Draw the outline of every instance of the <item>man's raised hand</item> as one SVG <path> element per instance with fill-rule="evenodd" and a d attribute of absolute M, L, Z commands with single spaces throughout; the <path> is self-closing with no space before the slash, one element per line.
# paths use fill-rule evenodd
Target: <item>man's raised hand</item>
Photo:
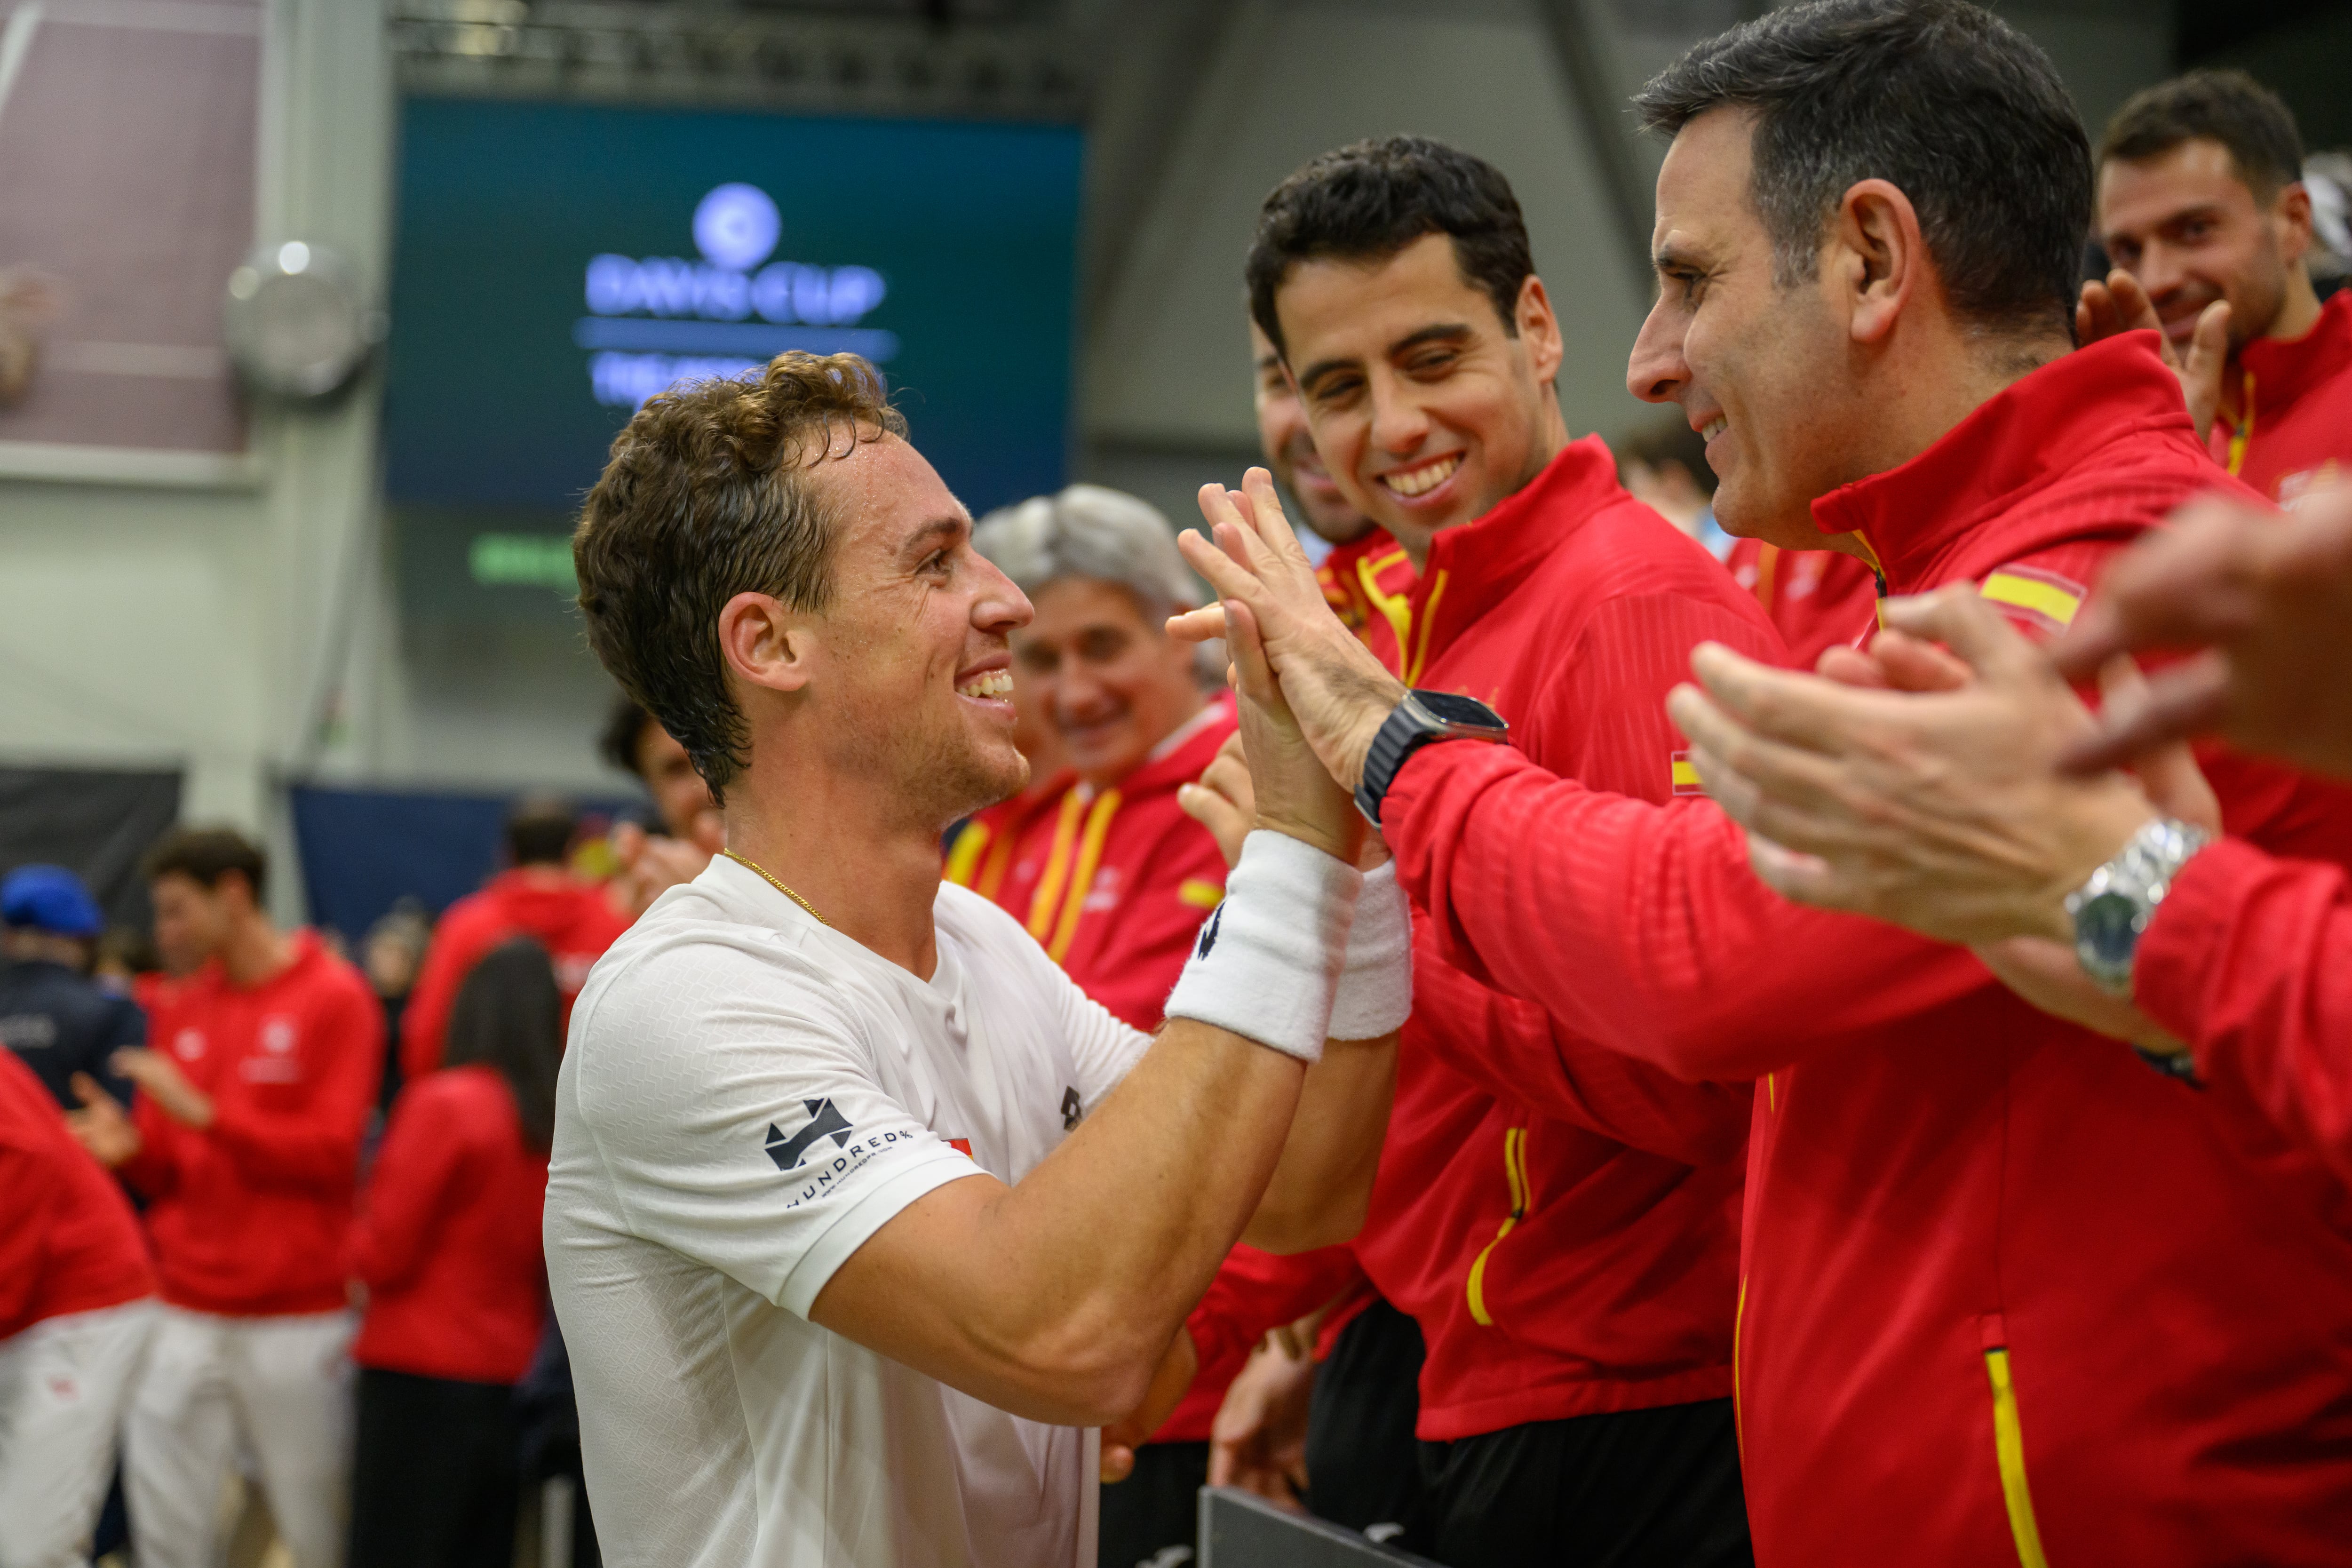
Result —
<path fill-rule="evenodd" d="M 2076 318 L 2078 341 L 2085 346 L 2127 331 L 2157 330 L 2161 354 L 2180 381 L 2185 401 L 2200 441 L 2206 439 L 2220 405 L 2222 379 L 2229 353 L 2230 308 L 2226 301 L 2213 301 L 2200 316 L 2186 356 L 2178 353 L 2163 331 L 2161 319 L 2142 286 L 2128 271 L 2116 268 L 2105 280 L 2090 279 L 2083 285 Z"/>
<path fill-rule="evenodd" d="M 1179 638 L 1196 641 L 1228 635 L 1229 606 L 1244 606 L 1251 619 L 1257 646 L 1303 738 L 1333 778 L 1350 791 L 1360 779 L 1371 740 L 1406 689 L 1333 615 L 1313 570 L 1286 519 L 1268 470 L 1254 467 L 1238 494 L 1217 485 L 1203 486 L 1199 500 L 1214 540 L 1192 531 L 1178 537 L 1181 552 L 1220 595 L 1221 604 L 1170 619 L 1169 630 Z"/>

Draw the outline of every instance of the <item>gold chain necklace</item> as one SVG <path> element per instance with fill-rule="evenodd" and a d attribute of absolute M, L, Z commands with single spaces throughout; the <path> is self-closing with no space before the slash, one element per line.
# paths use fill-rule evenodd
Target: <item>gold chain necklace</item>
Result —
<path fill-rule="evenodd" d="M 720 854 L 751 870 L 823 925 L 830 924 L 808 900 L 756 863 L 729 848 L 722 848 Z"/>

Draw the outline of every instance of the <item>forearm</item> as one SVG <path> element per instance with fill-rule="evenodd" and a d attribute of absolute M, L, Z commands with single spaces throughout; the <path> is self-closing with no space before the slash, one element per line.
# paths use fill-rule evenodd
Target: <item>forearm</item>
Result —
<path fill-rule="evenodd" d="M 2273 858 L 2241 841 L 2226 840 L 2204 849 L 2181 870 L 2150 922 L 2135 962 L 2137 1001 L 2157 1023 L 2191 1044 L 2200 1076 L 2218 1084 L 2233 1079 L 2284 1131 L 2352 1180 L 2352 886 L 2337 867 Z"/>
<path fill-rule="evenodd" d="M 1804 909 L 1779 898 L 1753 877 L 1739 828 L 1706 802 L 1664 806 L 1591 791 L 1546 772 L 1512 749 L 1459 743 L 1428 746 L 1407 762 L 1383 804 L 1383 830 L 1416 908 L 1429 911 L 1439 952 L 1476 978 L 1546 1008 L 1564 1029 L 1695 1080 L 1748 1080 L 1987 984 L 1983 969 L 1967 953 L 1874 921 Z"/>
<path fill-rule="evenodd" d="M 1297 1110 L 1270 1183 L 1242 1238 L 1252 1246 L 1282 1255 L 1302 1252 L 1350 1240 L 1364 1224 L 1393 1100 L 1399 1037 L 1392 1034 L 1377 1040 L 1328 1043 L 1323 1058 L 1307 1073 Z"/>
<path fill-rule="evenodd" d="M 1640 1150 L 1696 1166 L 1739 1158 L 1745 1150 L 1753 1114 L 1753 1090 L 1745 1083 L 1690 1082 L 1664 1069 L 1568 1031 L 1542 1007 L 1489 987 L 1440 959 L 1426 941 L 1415 958 L 1416 1012 L 1409 1029 L 1414 1049 L 1425 1049 L 1457 1073 L 1538 1112 Z"/>
<path fill-rule="evenodd" d="M 813 1305 L 811 1319 L 1016 1415 L 1065 1423 L 1097 1425 L 1126 1414 L 1141 1397 L 1154 1366 L 1257 1205 L 1298 1102 L 1304 1063 L 1220 1028 L 1172 1019 L 1121 1086 L 1032 1173 L 1012 1186 L 980 1180 L 952 1183 L 912 1205 L 838 1272 Z"/>

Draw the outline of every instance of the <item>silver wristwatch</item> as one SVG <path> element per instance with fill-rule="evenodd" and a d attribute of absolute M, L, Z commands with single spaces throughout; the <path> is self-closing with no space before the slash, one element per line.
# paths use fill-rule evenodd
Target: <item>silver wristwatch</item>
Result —
<path fill-rule="evenodd" d="M 2065 900 L 2065 909 L 2074 924 L 2075 952 L 2081 967 L 2101 988 L 2126 1000 L 2132 996 L 2134 963 L 2139 939 L 2180 868 L 2211 839 L 2200 827 L 2175 819 L 2157 819 L 2142 826 L 2124 847 Z"/>

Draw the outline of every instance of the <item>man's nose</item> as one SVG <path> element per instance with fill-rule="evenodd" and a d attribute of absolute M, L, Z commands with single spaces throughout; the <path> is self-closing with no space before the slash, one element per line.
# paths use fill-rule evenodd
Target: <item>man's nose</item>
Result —
<path fill-rule="evenodd" d="M 1372 407 L 1371 439 L 1380 450 L 1397 455 L 1408 455 L 1418 449 L 1427 438 L 1429 422 L 1426 413 L 1402 386 L 1376 381 L 1370 394 Z"/>
<path fill-rule="evenodd" d="M 1683 354 L 1683 329 L 1679 317 L 1669 318 L 1663 300 L 1654 305 L 1644 321 L 1629 357 L 1626 385 L 1633 395 L 1648 403 L 1673 402 L 1691 377 Z"/>

